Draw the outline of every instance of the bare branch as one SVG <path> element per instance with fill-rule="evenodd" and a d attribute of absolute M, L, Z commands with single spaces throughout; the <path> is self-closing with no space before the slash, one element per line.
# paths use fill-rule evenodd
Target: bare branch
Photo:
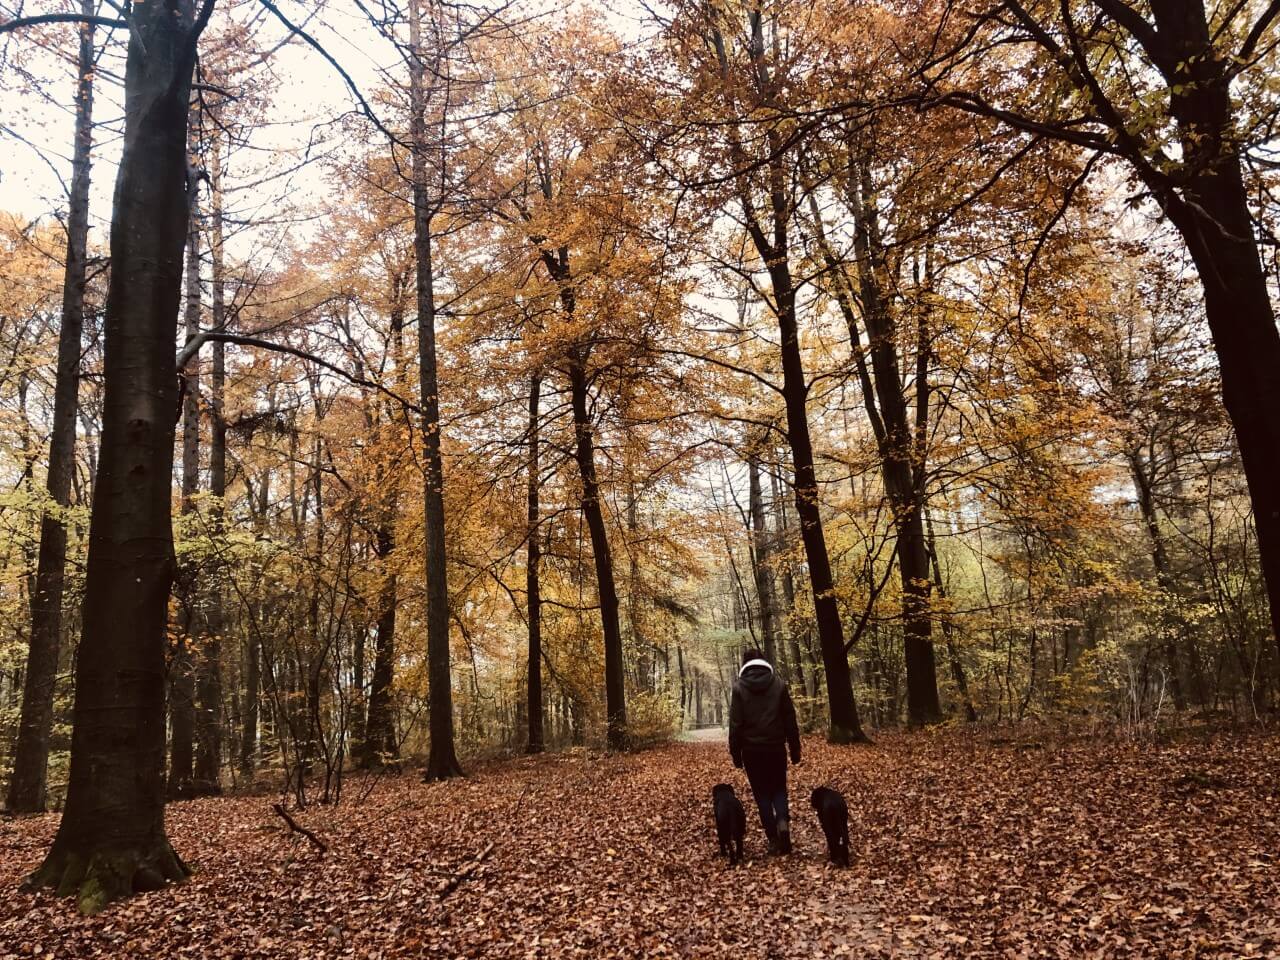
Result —
<path fill-rule="evenodd" d="M 315 364 L 355 385 L 372 389 L 394 400 L 403 407 L 419 414 L 423 412 L 418 405 L 377 382 L 356 375 L 309 352 L 288 345 L 276 343 L 251 336 L 221 332 L 204 331 L 188 339 L 175 361 L 175 366 L 180 375 L 206 342 L 220 342 L 260 348 L 296 357 Z"/>
<path fill-rule="evenodd" d="M 370 122 L 394 144 L 407 148 L 408 144 L 389 130 L 376 115 L 354 81 L 348 73 L 328 51 L 309 33 L 294 23 L 270 0 L 258 0 L 274 17 L 294 35 L 298 37 L 320 54 L 341 76 L 349 90 L 360 106 L 361 112 Z"/>
<path fill-rule="evenodd" d="M 129 27 L 126 20 L 97 16 L 89 16 L 78 14 L 44 14 L 25 17 L 20 17 L 0 24 L 0 34 L 27 27 L 53 23 L 73 23 L 90 24 L 112 28 Z"/>

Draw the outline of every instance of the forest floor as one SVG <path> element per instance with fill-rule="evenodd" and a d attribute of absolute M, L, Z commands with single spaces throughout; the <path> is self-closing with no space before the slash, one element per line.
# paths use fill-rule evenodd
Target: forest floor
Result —
<path fill-rule="evenodd" d="M 68 901 L 13 891 L 22 876 L 37 865 L 56 828 L 56 815 L 0 822 L 0 957 L 742 957 L 746 958 L 901 957 L 1280 957 L 1280 737 L 1258 734 L 1183 736 L 1163 745 L 982 730 L 880 736 L 873 747 L 834 748 L 810 737 L 802 766 L 791 769 L 796 854 L 768 859 L 757 823 L 749 822 L 747 862 L 733 869 L 717 857 L 708 795 L 713 782 L 731 781 L 751 810 L 747 786 L 720 742 L 679 743 L 621 757 L 574 752 L 488 765 L 464 780 L 426 785 L 414 774 L 380 778 L 363 798 L 356 778 L 337 807 L 310 807 L 294 815 L 329 846 L 323 855 L 271 811 L 272 796 L 209 799 L 170 805 L 167 824 L 176 849 L 198 868 L 191 881 L 81 918 Z M 851 809 L 852 868 L 830 869 L 806 796 L 819 783 L 843 789 Z M 473 871 L 448 896 L 439 889 L 470 864 Z"/>

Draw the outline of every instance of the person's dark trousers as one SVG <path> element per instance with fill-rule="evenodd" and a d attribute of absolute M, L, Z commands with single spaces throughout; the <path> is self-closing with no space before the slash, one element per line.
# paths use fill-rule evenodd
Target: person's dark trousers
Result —
<path fill-rule="evenodd" d="M 761 823 L 769 840 L 776 840 L 776 825 L 779 818 L 789 818 L 786 778 L 787 756 L 785 746 L 779 745 L 775 747 L 744 748 L 742 755 L 743 765 L 755 800 L 758 805 Z"/>

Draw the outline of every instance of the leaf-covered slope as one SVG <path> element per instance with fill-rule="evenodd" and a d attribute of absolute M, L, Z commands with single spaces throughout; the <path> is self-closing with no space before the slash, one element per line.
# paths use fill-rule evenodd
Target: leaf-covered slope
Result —
<path fill-rule="evenodd" d="M 972 740 L 947 735 L 883 737 L 874 748 L 834 748 L 810 740 L 803 766 L 791 770 L 796 856 L 766 860 L 757 823 L 749 824 L 747 864 L 733 870 L 716 858 L 708 790 L 728 779 L 750 803 L 745 783 L 720 744 L 681 744 L 623 757 L 555 755 L 497 765 L 467 780 L 426 786 L 410 776 L 379 781 L 365 801 L 295 814 L 330 847 L 324 856 L 271 812 L 270 798 L 210 799 L 170 806 L 169 835 L 199 872 L 184 886 L 126 901 L 89 920 L 52 897 L 8 893 L 0 899 L 0 956 L 193 956 L 738 957 L 893 956 L 1267 956 L 1280 951 L 1280 827 L 1276 808 L 1280 741 L 1259 737 L 1151 745 Z M 820 832 L 806 804 L 809 788 L 823 782 L 842 788 L 850 802 L 853 868 L 839 872 L 825 866 Z M 55 816 L 0 823 L 0 884 L 7 892 L 38 862 L 57 823 Z M 442 901 L 438 891 L 493 841 L 493 851 Z"/>

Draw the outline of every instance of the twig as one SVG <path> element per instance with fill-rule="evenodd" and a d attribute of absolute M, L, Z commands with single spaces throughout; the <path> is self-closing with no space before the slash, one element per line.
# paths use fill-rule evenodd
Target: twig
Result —
<path fill-rule="evenodd" d="M 440 900 L 444 900 L 475 872 L 478 867 L 485 861 L 494 849 L 495 843 L 491 840 L 484 849 L 465 867 L 450 879 L 446 881 L 439 887 L 438 894 Z"/>
<path fill-rule="evenodd" d="M 272 808 L 288 825 L 292 830 L 305 836 L 311 843 L 317 847 L 322 854 L 327 853 L 328 847 L 316 834 L 297 823 L 287 811 L 282 803 L 273 803 Z"/>
<path fill-rule="evenodd" d="M 524 799 L 529 792 L 531 787 L 531 782 L 526 781 L 520 794 L 517 798 L 512 812 L 508 818 L 508 822 L 516 822 L 523 804 Z"/>

